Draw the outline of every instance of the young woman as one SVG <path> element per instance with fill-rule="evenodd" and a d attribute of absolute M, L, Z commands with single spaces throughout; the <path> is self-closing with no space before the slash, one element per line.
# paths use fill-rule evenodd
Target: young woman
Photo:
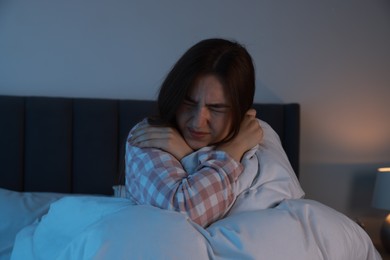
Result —
<path fill-rule="evenodd" d="M 232 205 L 237 195 L 234 192 L 237 179 L 245 168 L 240 162 L 244 154 L 262 141 L 262 130 L 256 118 L 256 111 L 251 109 L 255 90 L 255 74 L 251 57 L 244 47 L 237 43 L 222 39 L 210 39 L 199 42 L 189 49 L 177 62 L 167 76 L 160 89 L 158 100 L 159 115 L 141 122 L 130 131 L 126 148 L 126 185 L 127 195 L 138 204 L 145 204 L 185 213 L 196 223 L 206 226 L 223 217 Z"/>

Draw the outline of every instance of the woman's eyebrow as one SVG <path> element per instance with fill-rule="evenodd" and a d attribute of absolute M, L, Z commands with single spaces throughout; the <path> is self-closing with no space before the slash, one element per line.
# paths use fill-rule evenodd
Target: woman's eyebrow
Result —
<path fill-rule="evenodd" d="M 197 104 L 197 101 L 196 101 L 190 97 L 188 96 L 186 96 L 183 101 L 184 102 L 189 103 L 193 105 Z"/>
<path fill-rule="evenodd" d="M 217 102 L 215 103 L 209 103 L 205 105 L 208 107 L 223 108 L 227 108 L 231 107 L 230 105 L 222 102 L 221 103 Z M 199 103 L 198 102 L 189 96 L 186 96 L 184 100 L 191 103 L 195 104 Z"/>

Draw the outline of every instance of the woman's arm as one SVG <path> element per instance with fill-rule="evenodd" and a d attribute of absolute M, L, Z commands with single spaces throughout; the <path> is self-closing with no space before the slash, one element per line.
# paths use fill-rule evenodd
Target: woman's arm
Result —
<path fill-rule="evenodd" d="M 126 155 L 126 188 L 132 198 L 139 204 L 146 204 L 155 206 L 160 208 L 173 210 L 186 213 L 193 221 L 203 226 L 207 226 L 214 221 L 221 218 L 234 201 L 233 186 L 244 168 L 241 164 L 231 158 L 226 152 L 220 151 L 210 151 L 204 152 L 200 151 L 197 157 L 199 165 L 192 174 L 187 173 L 183 168 L 182 164 L 172 155 L 160 149 L 150 148 L 139 148 L 128 143 Z"/>
<path fill-rule="evenodd" d="M 146 120 L 130 132 L 127 144 L 126 161 L 126 184 L 129 194 L 140 204 L 148 204 L 167 209 L 171 209 L 182 212 L 186 212 L 192 220 L 203 226 L 209 224 L 222 216 L 235 200 L 234 187 L 237 179 L 243 170 L 243 166 L 239 162 L 243 154 L 262 140 L 262 130 L 255 117 L 255 113 L 250 109 L 242 123 L 239 134 L 230 142 L 220 146 L 213 150 L 197 152 L 197 161 L 194 163 L 196 167 L 195 171 L 187 172 L 182 163 L 186 159 L 185 156 L 193 152 L 178 132 L 174 129 L 167 127 L 153 127 L 148 125 Z"/>

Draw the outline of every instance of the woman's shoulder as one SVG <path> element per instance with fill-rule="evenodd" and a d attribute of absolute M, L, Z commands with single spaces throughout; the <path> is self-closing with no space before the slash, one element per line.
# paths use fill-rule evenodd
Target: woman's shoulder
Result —
<path fill-rule="evenodd" d="M 129 132 L 129 136 L 131 136 L 134 131 L 138 128 L 147 124 L 148 124 L 148 118 L 144 118 L 144 119 L 140 121 L 131 128 Z"/>

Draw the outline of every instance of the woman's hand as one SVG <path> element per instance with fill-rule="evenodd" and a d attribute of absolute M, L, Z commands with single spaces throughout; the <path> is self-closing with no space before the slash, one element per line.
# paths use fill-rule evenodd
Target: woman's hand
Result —
<path fill-rule="evenodd" d="M 133 145 L 142 148 L 156 148 L 161 149 L 171 154 L 179 160 L 181 160 L 185 156 L 189 154 L 193 151 L 188 145 L 185 141 L 181 135 L 175 128 L 169 127 L 162 127 L 152 126 L 145 124 L 136 129 L 132 132 L 132 136 L 129 142 Z"/>
<path fill-rule="evenodd" d="M 241 124 L 239 132 L 236 137 L 235 137 L 230 141 L 217 147 L 217 148 L 226 152 L 236 160 L 240 161 L 244 153 L 252 148 L 261 142 L 263 138 L 263 131 L 256 118 L 256 109 L 251 109 L 247 111 L 247 112 Z"/>

